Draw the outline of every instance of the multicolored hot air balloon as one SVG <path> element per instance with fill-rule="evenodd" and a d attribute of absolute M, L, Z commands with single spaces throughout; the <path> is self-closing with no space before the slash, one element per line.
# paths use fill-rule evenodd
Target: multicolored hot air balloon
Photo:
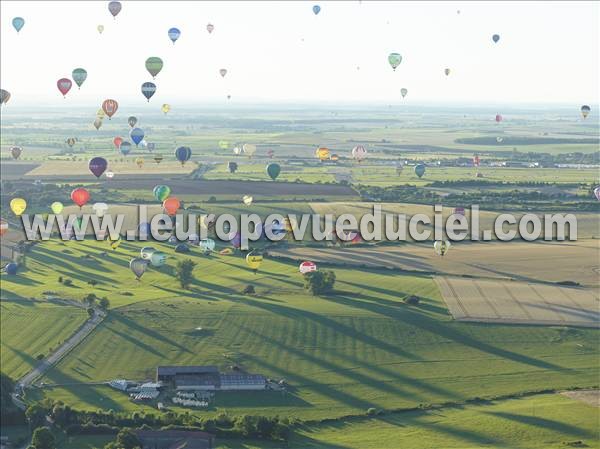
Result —
<path fill-rule="evenodd" d="M 19 32 L 23 27 L 25 23 L 25 20 L 21 17 L 16 17 L 12 19 L 12 24 L 16 31 Z"/>
<path fill-rule="evenodd" d="M 492 37 L 493 42 L 496 43 L 500 40 L 500 36 L 498 34 L 494 34 Z"/>
<path fill-rule="evenodd" d="M 140 258 L 135 258 L 130 261 L 129 265 L 130 269 L 135 275 L 137 280 L 139 281 L 145 272 L 148 266 L 148 261 Z"/>
<path fill-rule="evenodd" d="M 190 148 L 185 146 L 181 146 L 175 150 L 175 156 L 177 160 L 181 162 L 182 166 L 190 159 L 192 153 Z"/>
<path fill-rule="evenodd" d="M 127 141 L 123 141 L 120 145 L 119 148 L 120 152 L 125 156 L 131 151 L 131 143 Z"/>
<path fill-rule="evenodd" d="M 138 128 L 133 128 L 130 132 L 130 136 L 131 140 L 135 143 L 136 147 L 137 147 L 144 137 L 144 132 L 142 129 Z"/>
<path fill-rule="evenodd" d="M 145 61 L 145 66 L 147 70 L 152 76 L 154 78 L 159 74 L 163 67 L 163 62 L 161 58 L 157 57 L 150 57 Z"/>
<path fill-rule="evenodd" d="M 417 164 L 414 169 L 415 174 L 420 178 L 424 175 L 426 170 L 426 166 L 423 164 Z"/>
<path fill-rule="evenodd" d="M 122 8 L 121 2 L 117 1 L 111 1 L 108 5 L 108 9 L 114 18 L 118 15 Z"/>
<path fill-rule="evenodd" d="M 26 210 L 27 204 L 26 200 L 22 198 L 13 198 L 10 202 L 9 206 L 10 206 L 11 211 L 17 216 L 21 216 L 24 212 Z"/>
<path fill-rule="evenodd" d="M 110 99 L 106 99 L 102 104 L 102 108 L 105 113 L 109 118 L 109 121 L 118 109 L 118 103 L 116 100 Z"/>
<path fill-rule="evenodd" d="M 3 89 L 0 89 L 0 104 L 6 104 L 9 100 L 11 96 L 11 94 L 7 91 Z"/>
<path fill-rule="evenodd" d="M 351 154 L 353 159 L 357 160 L 359 163 L 366 158 L 367 152 L 367 150 L 361 145 L 356 145 L 352 150 Z"/>
<path fill-rule="evenodd" d="M 321 7 L 318 5 L 314 5 L 312 8 L 313 13 L 316 15 L 318 15 L 320 13 Z"/>
<path fill-rule="evenodd" d="M 266 166 L 266 171 L 269 176 L 272 180 L 276 180 L 276 179 L 279 175 L 281 171 L 281 168 L 279 164 L 275 163 L 271 163 Z"/>
<path fill-rule="evenodd" d="M 173 27 L 168 30 L 168 36 L 171 41 L 172 41 L 174 45 L 175 43 L 179 38 L 181 34 L 180 30 L 177 28 Z"/>
<path fill-rule="evenodd" d="M 314 262 L 308 261 L 303 261 L 299 266 L 299 270 L 301 274 L 308 274 L 306 273 L 317 271 L 317 266 Z"/>
<path fill-rule="evenodd" d="M 150 82 L 144 82 L 141 87 L 141 91 L 144 96 L 147 100 L 149 103 L 150 98 L 155 94 L 157 87 L 154 83 Z"/>
<path fill-rule="evenodd" d="M 169 196 L 171 192 L 171 188 L 165 185 L 158 185 L 153 188 L 153 194 L 157 201 L 161 202 L 161 203 L 166 200 Z"/>
<path fill-rule="evenodd" d="M 135 127 L 138 121 L 137 117 L 133 116 L 129 116 L 128 119 L 128 123 L 131 128 Z"/>
<path fill-rule="evenodd" d="M 87 77 L 87 72 L 85 69 L 81 68 L 77 68 L 73 70 L 72 75 L 73 78 L 79 89 L 81 86 L 85 81 Z"/>
<path fill-rule="evenodd" d="M 585 119 L 589 114 L 591 110 L 590 106 L 586 105 L 582 105 L 580 110 L 581 112 L 582 117 Z"/>
<path fill-rule="evenodd" d="M 59 91 L 60 91 L 64 98 L 66 98 L 66 95 L 70 90 L 72 86 L 72 82 L 70 79 L 66 78 L 62 78 L 57 81 L 57 87 Z"/>
<path fill-rule="evenodd" d="M 108 165 L 108 164 L 107 160 L 101 157 L 93 157 L 89 162 L 89 169 L 92 173 L 92 174 L 98 178 L 104 173 Z"/>
<path fill-rule="evenodd" d="M 83 206 L 89 201 L 90 197 L 90 195 L 88 191 L 84 188 L 77 188 L 72 191 L 70 196 L 72 201 L 81 208 Z"/>
<path fill-rule="evenodd" d="M 434 244 L 434 249 L 437 255 L 443 256 L 447 253 L 450 248 L 451 244 L 449 241 L 443 240 L 439 240 L 441 241 L 435 241 Z"/>
<path fill-rule="evenodd" d="M 402 56 L 398 53 L 390 53 L 388 56 L 388 61 L 390 65 L 393 69 L 394 70 L 399 66 L 402 60 Z"/>
<path fill-rule="evenodd" d="M 16 146 L 14 146 L 10 148 L 11 154 L 12 156 L 15 160 L 19 158 L 22 153 L 22 147 Z"/>

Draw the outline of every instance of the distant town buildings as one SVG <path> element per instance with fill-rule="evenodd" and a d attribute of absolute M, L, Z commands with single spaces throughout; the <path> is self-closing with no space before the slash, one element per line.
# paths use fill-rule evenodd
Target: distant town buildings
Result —
<path fill-rule="evenodd" d="M 239 373 L 225 374 L 219 373 L 217 366 L 158 366 L 156 373 L 156 381 L 175 388 L 178 391 L 208 391 L 217 390 L 224 391 L 265 390 L 268 382 L 264 376 L 256 374 Z"/>

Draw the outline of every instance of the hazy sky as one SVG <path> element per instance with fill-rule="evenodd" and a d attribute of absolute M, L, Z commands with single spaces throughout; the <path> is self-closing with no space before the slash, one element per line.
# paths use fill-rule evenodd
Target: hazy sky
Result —
<path fill-rule="evenodd" d="M 226 95 L 232 95 L 232 102 L 271 101 L 399 102 L 402 86 L 410 90 L 405 100 L 411 104 L 460 102 L 471 103 L 549 103 L 598 104 L 599 95 L 599 37 L 600 7 L 598 2 L 368 2 L 319 2 L 322 12 L 316 17 L 312 11 L 313 2 L 228 2 L 122 1 L 123 7 L 115 21 L 108 11 L 107 1 L 27 2 L 1 0 L 1 45 L 0 78 L 2 87 L 13 94 L 9 105 L 53 104 L 98 105 L 107 97 L 136 106 L 146 103 L 140 92 L 141 83 L 152 80 L 143 63 L 150 56 L 160 56 L 165 65 L 155 82 L 159 88 L 149 107 L 159 108 L 162 103 L 187 104 L 226 103 Z M 64 101 L 55 84 L 78 66 L 88 70 L 88 78 L 79 92 L 75 85 Z M 393 73 L 386 56 L 393 51 L 403 54 L 402 65 Z M 176 25 L 183 34 L 174 46 L 168 38 L 167 30 Z M 24 17 L 27 23 L 18 35 L 10 23 L 15 16 Z M 498 45 L 491 42 L 494 32 L 502 36 Z M 220 67 L 229 70 L 225 80 L 218 74 Z M 208 35 L 206 23 L 214 23 L 215 31 Z M 106 28 L 101 36 L 95 29 L 100 23 Z M 453 71 L 448 78 L 443 73 L 447 66 Z"/>

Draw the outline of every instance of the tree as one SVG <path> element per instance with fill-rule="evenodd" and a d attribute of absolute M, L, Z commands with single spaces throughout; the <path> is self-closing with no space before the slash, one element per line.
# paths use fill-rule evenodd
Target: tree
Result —
<path fill-rule="evenodd" d="M 43 406 L 38 403 L 34 403 L 27 408 L 25 413 L 26 417 L 29 422 L 31 429 L 34 429 L 44 424 L 46 417 L 46 411 Z"/>
<path fill-rule="evenodd" d="M 176 277 L 179 281 L 182 288 L 188 289 L 190 285 L 194 280 L 193 270 L 197 264 L 190 259 L 185 259 L 177 262 L 175 269 L 176 273 Z"/>
<path fill-rule="evenodd" d="M 39 427 L 34 431 L 32 439 L 32 446 L 36 449 L 55 449 L 55 438 L 54 436 L 48 427 Z"/>
<path fill-rule="evenodd" d="M 103 297 L 98 300 L 98 305 L 102 310 L 106 310 L 108 309 L 110 304 L 108 299 L 105 297 Z"/>
<path fill-rule="evenodd" d="M 94 304 L 97 299 L 97 297 L 94 293 L 90 293 L 86 295 L 85 295 L 82 300 L 85 303 L 90 307 L 93 307 Z"/>
<path fill-rule="evenodd" d="M 327 270 L 310 272 L 304 275 L 305 289 L 309 290 L 314 296 L 330 293 L 334 288 L 336 277 L 335 272 Z"/>
<path fill-rule="evenodd" d="M 136 435 L 131 430 L 125 429 L 121 429 L 118 434 L 116 441 L 117 447 L 120 449 L 134 449 L 141 448 L 142 444 Z"/>

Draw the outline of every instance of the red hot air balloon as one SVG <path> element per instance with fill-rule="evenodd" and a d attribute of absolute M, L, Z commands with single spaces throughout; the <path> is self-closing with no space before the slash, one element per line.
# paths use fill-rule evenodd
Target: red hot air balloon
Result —
<path fill-rule="evenodd" d="M 116 149 L 118 150 L 120 147 L 123 140 L 121 137 L 118 136 L 113 139 L 113 143 Z"/>
<path fill-rule="evenodd" d="M 83 206 L 88 202 L 90 198 L 90 194 L 89 193 L 86 189 L 82 188 L 75 188 L 71 193 L 71 200 L 81 208 Z"/>
<path fill-rule="evenodd" d="M 112 117 L 116 112 L 118 108 L 118 103 L 116 100 L 110 99 L 106 99 L 102 104 L 102 108 L 105 113 L 109 118 L 109 121 Z"/>
<path fill-rule="evenodd" d="M 98 178 L 104 173 L 108 165 L 108 164 L 107 160 L 101 157 L 93 157 L 89 162 L 89 168 L 92 173 L 93 174 Z"/>
<path fill-rule="evenodd" d="M 162 205 L 163 205 L 164 210 L 166 211 L 168 215 L 172 216 L 176 215 L 177 211 L 180 207 L 180 202 L 177 198 L 173 197 L 170 197 L 165 200 L 164 200 Z"/>
<path fill-rule="evenodd" d="M 66 78 L 62 78 L 57 81 L 57 87 L 59 91 L 60 91 L 64 98 L 66 98 L 66 95 L 70 90 L 72 86 L 72 82 L 70 79 Z"/>
<path fill-rule="evenodd" d="M 501 122 L 503 118 L 500 114 L 496 114 L 495 119 L 496 122 L 499 123 Z"/>

